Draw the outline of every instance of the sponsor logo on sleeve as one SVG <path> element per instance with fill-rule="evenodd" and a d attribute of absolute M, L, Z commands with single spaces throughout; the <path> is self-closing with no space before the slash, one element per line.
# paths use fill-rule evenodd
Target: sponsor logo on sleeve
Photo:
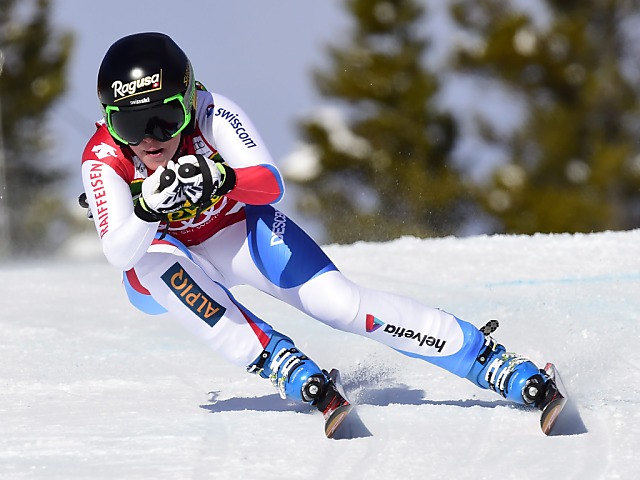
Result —
<path fill-rule="evenodd" d="M 252 148 L 258 145 L 255 142 L 250 136 L 237 114 L 230 111 L 219 107 L 216 111 L 215 116 L 221 117 L 221 118 L 226 120 L 235 131 L 235 132 L 238 137 L 244 144 L 248 148 Z"/>
<path fill-rule="evenodd" d="M 92 190 L 92 194 L 95 200 L 96 207 L 96 211 L 92 212 L 94 220 L 98 227 L 98 231 L 101 238 L 109 231 L 109 221 L 108 204 L 106 195 L 106 191 L 104 187 L 104 181 L 102 177 L 102 169 L 104 164 L 100 163 L 96 163 L 91 166 L 89 174 L 90 184 Z"/>

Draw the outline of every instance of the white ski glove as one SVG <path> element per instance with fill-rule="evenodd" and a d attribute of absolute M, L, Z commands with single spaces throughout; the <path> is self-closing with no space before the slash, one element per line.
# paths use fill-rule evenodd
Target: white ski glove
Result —
<path fill-rule="evenodd" d="M 209 201 L 213 196 L 228 192 L 229 190 L 222 192 L 221 187 L 225 182 L 227 172 L 224 165 L 210 160 L 201 155 L 189 155 L 178 158 L 176 171 L 178 180 L 182 185 L 186 196 L 192 204 L 197 204 L 202 201 Z"/>
<path fill-rule="evenodd" d="M 141 206 L 147 211 L 153 213 L 166 214 L 180 209 L 184 204 L 187 199 L 184 189 L 176 172 L 177 166 L 173 161 L 169 161 L 166 168 L 160 167 L 150 176 L 143 181 L 142 186 L 142 199 Z"/>

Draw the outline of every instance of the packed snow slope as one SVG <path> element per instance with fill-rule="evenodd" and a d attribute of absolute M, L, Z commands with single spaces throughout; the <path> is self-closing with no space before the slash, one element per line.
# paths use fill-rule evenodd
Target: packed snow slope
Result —
<path fill-rule="evenodd" d="M 420 240 L 408 237 L 387 243 L 326 247 L 329 254 L 349 277 L 368 286 L 412 296 L 429 305 L 440 307 L 480 326 L 493 317 L 502 321 L 495 337 L 510 349 L 527 355 L 539 365 L 551 360 L 557 364 L 572 398 L 556 436 L 546 438 L 539 429 L 537 412 L 512 406 L 492 392 L 484 391 L 427 363 L 411 359 L 362 337 L 335 331 L 262 294 L 243 287 L 234 293 L 258 314 L 295 339 L 300 348 L 325 368 L 337 367 L 342 371 L 345 388 L 357 407 L 336 441 L 325 439 L 319 412 L 281 400 L 268 382 L 225 363 L 167 316 L 147 317 L 129 306 L 120 283 L 120 274 L 99 257 L 71 258 L 43 264 L 5 264 L 0 267 L 0 478 L 5 479 L 468 479 L 636 479 L 640 470 L 640 231 L 573 235 L 501 236 Z"/>

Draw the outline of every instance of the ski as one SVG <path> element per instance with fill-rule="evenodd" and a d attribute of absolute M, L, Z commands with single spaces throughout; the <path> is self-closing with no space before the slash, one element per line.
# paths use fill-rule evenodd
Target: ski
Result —
<path fill-rule="evenodd" d="M 545 396 L 540 407 L 542 411 L 540 418 L 540 425 L 543 432 L 546 436 L 552 434 L 554 426 L 567 401 L 567 394 L 563 383 L 560 377 L 559 373 L 554 364 L 548 362 L 544 369 L 550 379 L 547 385 Z"/>
<path fill-rule="evenodd" d="M 332 369 L 329 374 L 330 384 L 330 397 L 326 406 L 322 411 L 325 422 L 325 434 L 327 438 L 332 438 L 340 426 L 354 406 L 347 400 L 340 382 L 340 375 L 338 369 Z"/>

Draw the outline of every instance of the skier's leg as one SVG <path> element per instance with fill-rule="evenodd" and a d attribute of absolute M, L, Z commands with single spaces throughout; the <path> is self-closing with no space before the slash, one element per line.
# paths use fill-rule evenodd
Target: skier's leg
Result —
<path fill-rule="evenodd" d="M 487 348 L 485 336 L 475 326 L 439 309 L 430 308 L 410 298 L 364 288 L 353 283 L 342 275 L 319 247 L 292 221 L 272 207 L 247 207 L 247 254 L 234 256 L 234 261 L 244 262 L 242 268 L 229 264 L 222 266 L 225 276 L 236 277 L 240 283 L 248 283 L 290 303 L 311 316 L 335 328 L 370 337 L 407 355 L 433 363 L 461 377 L 465 377 L 482 388 L 491 388 L 509 399 L 522 404 L 532 404 L 531 398 L 522 392 L 527 384 L 535 384 L 540 372 L 532 363 L 512 354 L 503 357 L 504 347 L 497 348 L 491 358 L 490 367 L 483 368 L 486 363 L 483 356 Z M 218 250 L 226 247 L 220 237 L 207 247 Z"/>
<path fill-rule="evenodd" d="M 325 391 L 329 382 L 328 376 L 312 361 L 296 348 L 289 338 L 277 332 L 239 303 L 220 282 L 222 278 L 209 267 L 207 275 L 198 263 L 206 264 L 205 259 L 200 259 L 179 242 L 168 235 L 162 240 L 155 240 L 148 252 L 124 277 L 125 288 L 132 303 L 146 313 L 155 314 L 168 312 L 189 330 L 202 339 L 211 347 L 231 362 L 246 367 L 251 372 L 270 379 L 278 389 L 282 397 L 315 403 Z"/>
<path fill-rule="evenodd" d="M 505 348 L 489 336 L 485 336 L 477 327 L 444 311 L 427 307 L 420 303 L 402 296 L 359 288 L 360 308 L 350 328 L 380 341 L 409 356 L 423 359 L 471 381 L 479 387 L 493 390 L 504 397 L 519 404 L 537 406 L 542 399 L 548 377 L 533 363 L 523 356 L 513 353 L 507 353 Z"/>

